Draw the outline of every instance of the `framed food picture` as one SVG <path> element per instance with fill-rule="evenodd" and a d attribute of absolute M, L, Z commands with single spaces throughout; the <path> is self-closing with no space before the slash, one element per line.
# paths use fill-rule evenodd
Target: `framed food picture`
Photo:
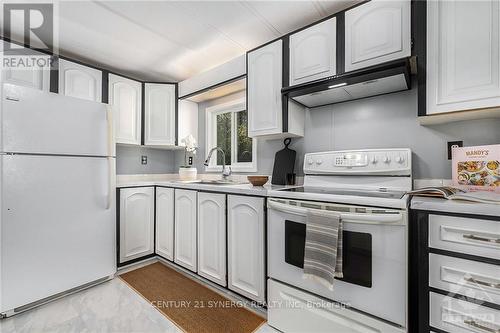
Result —
<path fill-rule="evenodd" d="M 500 193 L 500 145 L 488 145 L 484 146 L 465 147 L 453 148 L 452 155 L 452 169 L 453 185 L 464 190 L 477 191 L 494 191 Z"/>

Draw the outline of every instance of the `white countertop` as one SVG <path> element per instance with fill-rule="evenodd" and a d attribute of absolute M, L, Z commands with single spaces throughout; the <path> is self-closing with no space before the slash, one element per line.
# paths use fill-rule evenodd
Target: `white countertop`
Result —
<path fill-rule="evenodd" d="M 411 208 L 421 210 L 443 212 L 466 214 L 483 215 L 496 216 L 500 217 L 500 204 L 487 204 L 458 200 L 450 200 L 438 198 L 426 197 L 420 197 L 414 196 L 411 201 Z"/>
<path fill-rule="evenodd" d="M 143 175 L 135 175 L 131 176 L 117 176 L 116 188 L 133 187 L 162 186 L 202 191 L 209 191 L 225 193 L 240 194 L 258 196 L 267 196 L 269 191 L 281 189 L 288 187 L 294 187 L 296 186 L 273 185 L 270 184 L 270 180 L 263 186 L 254 186 L 249 183 L 230 185 L 217 185 L 193 183 L 188 183 L 180 182 L 175 175 L 153 175 L 149 176 Z M 237 175 L 235 181 L 241 182 L 246 181 L 246 176 Z M 215 177 L 208 177 L 208 179 L 212 179 Z"/>

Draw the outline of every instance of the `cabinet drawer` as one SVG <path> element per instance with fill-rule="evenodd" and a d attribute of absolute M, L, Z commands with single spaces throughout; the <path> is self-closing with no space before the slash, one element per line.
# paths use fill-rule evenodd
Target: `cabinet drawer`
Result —
<path fill-rule="evenodd" d="M 431 215 L 429 217 L 429 247 L 496 259 L 500 259 L 500 221 L 495 221 L 439 215 Z"/>
<path fill-rule="evenodd" d="M 493 303 L 500 304 L 500 266 L 451 257 L 434 254 L 430 254 L 429 259 L 429 282 L 430 286 L 440 289 Z"/>
<path fill-rule="evenodd" d="M 278 329 L 283 332 L 322 332 L 377 333 L 401 333 L 405 332 L 403 329 L 373 318 L 356 311 L 351 310 L 336 303 L 331 302 L 313 295 L 269 279 L 268 282 L 268 301 L 269 305 L 268 314 L 268 324 Z"/>
<path fill-rule="evenodd" d="M 495 333 L 500 331 L 500 311 L 481 305 L 449 297 L 434 293 L 430 293 L 430 326 L 449 332 L 458 333 L 466 333 L 470 332 L 479 333 Z"/>

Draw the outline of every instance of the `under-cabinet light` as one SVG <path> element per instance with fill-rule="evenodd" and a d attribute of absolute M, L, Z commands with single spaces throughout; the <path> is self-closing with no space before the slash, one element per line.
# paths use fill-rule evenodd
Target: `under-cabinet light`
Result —
<path fill-rule="evenodd" d="M 337 84 L 329 86 L 328 85 L 328 89 L 336 88 L 339 87 L 347 85 L 348 84 L 344 82 L 342 83 Z"/>

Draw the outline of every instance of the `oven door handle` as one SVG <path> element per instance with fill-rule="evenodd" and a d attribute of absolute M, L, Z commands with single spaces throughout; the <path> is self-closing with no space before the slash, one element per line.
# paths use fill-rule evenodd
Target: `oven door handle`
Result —
<path fill-rule="evenodd" d="M 306 216 L 310 212 L 329 217 L 340 217 L 344 221 L 352 223 L 386 224 L 396 224 L 403 221 L 403 217 L 401 213 L 382 214 L 370 213 L 359 214 L 355 213 L 344 213 L 317 209 L 313 209 L 293 206 L 277 202 L 272 200 L 268 200 L 268 207 L 271 209 L 291 214 L 302 216 Z"/>

